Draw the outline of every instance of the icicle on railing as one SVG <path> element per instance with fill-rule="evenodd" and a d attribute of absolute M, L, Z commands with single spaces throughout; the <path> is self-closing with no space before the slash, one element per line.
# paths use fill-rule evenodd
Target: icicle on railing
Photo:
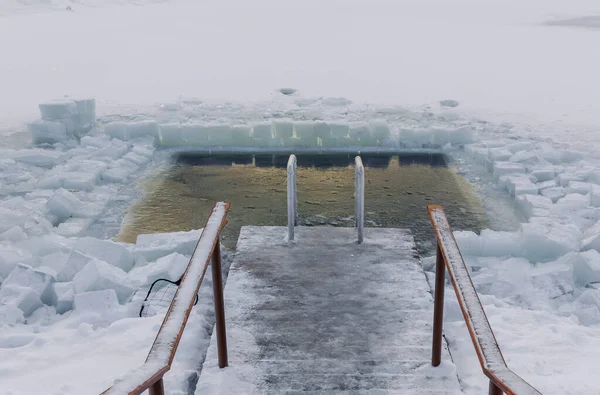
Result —
<path fill-rule="evenodd" d="M 359 244 L 363 242 L 364 223 L 364 191 L 365 187 L 364 180 L 364 167 L 360 156 L 356 156 L 355 161 L 355 225 L 358 231 L 358 242 Z"/>

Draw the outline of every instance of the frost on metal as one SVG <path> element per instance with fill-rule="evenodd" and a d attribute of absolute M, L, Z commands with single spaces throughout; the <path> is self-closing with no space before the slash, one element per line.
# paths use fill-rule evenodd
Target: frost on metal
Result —
<path fill-rule="evenodd" d="M 364 226 L 364 191 L 365 187 L 364 180 L 364 168 L 362 160 L 360 156 L 356 156 L 355 161 L 355 213 L 356 225 L 358 232 L 358 242 L 359 244 L 363 242 Z"/>
<path fill-rule="evenodd" d="M 296 186 L 296 177 L 297 161 L 296 156 L 292 154 L 289 158 L 287 166 L 287 202 L 288 224 L 288 241 L 294 241 L 294 228 L 297 224 L 298 216 L 298 206 Z"/>
<path fill-rule="evenodd" d="M 105 394 L 127 394 L 134 391 L 137 387 L 149 381 L 161 370 L 168 371 L 174 357 L 176 349 L 180 339 L 180 333 L 184 327 L 194 303 L 195 297 L 199 290 L 221 230 L 226 223 L 225 219 L 230 203 L 219 202 L 215 206 L 204 228 L 183 278 L 147 358 L 145 363 L 140 367 L 129 372 L 115 383 Z"/>
<path fill-rule="evenodd" d="M 500 350 L 488 320 L 483 309 L 463 258 L 454 237 L 443 208 L 439 206 L 428 206 L 440 248 L 446 261 L 446 265 L 467 325 L 471 334 L 474 346 L 483 369 L 486 375 L 495 377 L 515 394 L 538 394 L 540 393 L 508 368 Z"/>
<path fill-rule="evenodd" d="M 134 392 L 140 385 L 150 381 L 163 369 L 163 375 L 168 369 L 168 367 L 160 362 L 146 362 L 141 366 L 130 371 L 124 376 L 116 380 L 113 386 L 102 394 L 106 395 L 113 394 L 118 395 L 128 394 Z"/>

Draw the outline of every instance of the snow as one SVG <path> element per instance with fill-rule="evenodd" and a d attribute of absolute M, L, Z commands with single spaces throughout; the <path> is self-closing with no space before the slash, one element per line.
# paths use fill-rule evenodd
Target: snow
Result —
<path fill-rule="evenodd" d="M 181 329 L 186 322 L 194 303 L 194 297 L 198 291 L 205 275 L 211 255 L 222 228 L 225 224 L 225 218 L 229 205 L 224 203 L 217 203 L 214 208 L 201 235 L 193 255 L 166 317 L 160 329 L 146 361 L 140 368 L 131 371 L 115 381 L 115 383 L 107 393 L 125 393 L 130 392 L 138 386 L 144 383 L 160 370 L 171 366 L 178 343 L 178 335 Z"/>
<path fill-rule="evenodd" d="M 165 364 L 170 364 L 172 358 L 170 346 L 180 329 L 189 311 L 194 300 L 194 296 L 197 292 L 205 273 L 213 250 L 215 241 L 218 240 L 221 229 L 225 223 L 225 218 L 228 208 L 228 204 L 221 203 L 217 203 L 214 208 L 201 235 L 191 260 L 185 273 L 181 284 L 175 297 L 169 317 L 165 321 L 163 326 L 157 337 L 156 341 L 151 352 L 148 357 L 148 361 L 160 361 Z"/>
<path fill-rule="evenodd" d="M 438 246 L 441 250 L 451 279 L 455 286 L 457 297 L 461 306 L 466 310 L 465 321 L 475 337 L 474 346 L 482 359 L 483 367 L 487 369 L 501 366 L 505 364 L 497 345 L 491 329 L 488 323 L 476 292 L 472 286 L 469 274 L 443 210 L 438 207 L 430 208 L 430 213 L 438 241 Z"/>
<path fill-rule="evenodd" d="M 115 320 L 117 314 L 113 311 L 102 319 L 96 316 L 94 324 L 91 317 L 79 316 L 60 317 L 52 326 L 42 324 L 47 318 L 41 317 L 34 321 L 35 325 L 7 328 L 3 328 L 0 340 L 1 367 L 6 374 L 2 380 L 4 390 L 14 393 L 31 394 L 46 392 L 75 394 L 92 393 L 100 393 L 109 386 L 114 377 L 143 360 L 156 333 L 154 328 L 160 326 L 161 315 L 142 320 L 138 318 L 122 318 Z M 43 355 L 56 357 L 39 358 Z M 36 372 L 33 380 L 31 371 Z"/>
<path fill-rule="evenodd" d="M 24 1 L 8 0 L 0 4 L 0 86 L 0 238 L 0 280 L 5 280 L 20 263 L 55 277 L 51 307 L 41 302 L 33 288 L 6 284 L 0 310 L 0 371 L 5 372 L 2 385 L 14 393 L 82 393 L 102 391 L 129 368 L 142 363 L 162 318 L 134 319 L 133 299 L 107 318 L 72 316 L 73 278 L 95 258 L 72 250 L 78 238 L 106 233 L 98 219 L 119 222 L 112 210 L 123 188 L 141 176 L 154 161 L 154 145 L 163 148 L 207 144 L 212 151 L 222 144 L 250 149 L 368 147 L 436 150 L 459 156 L 458 146 L 465 145 L 467 160 L 458 159 L 456 167 L 480 189 L 486 211 L 491 204 L 486 191 L 504 189 L 522 226 L 455 233 L 509 366 L 545 393 L 598 393 L 598 386 L 589 370 L 598 358 L 600 313 L 595 252 L 600 249 L 598 200 L 600 180 L 600 98 L 594 84 L 600 64 L 596 46 L 598 4 L 590 0 L 502 1 L 436 0 L 320 2 L 235 1 L 141 0 Z M 176 252 L 187 255 L 194 238 L 177 242 L 177 235 L 164 235 L 164 241 L 131 247 L 137 268 L 125 264 L 115 280 L 138 283 L 158 275 L 179 273 L 166 265 L 181 265 L 181 256 L 169 264 L 157 261 Z M 461 315 L 446 324 L 446 333 L 466 394 L 485 392 L 486 380 L 479 370 Z M 290 15 L 320 29 L 290 29 Z M 481 179 L 468 170 L 469 160 L 491 173 Z M 201 356 L 207 337 L 188 340 Z M 205 309 L 199 309 L 195 328 L 206 328 Z M 113 258 L 104 257 L 104 268 L 114 265 Z M 172 384 L 182 377 L 174 366 Z M 40 355 L 61 356 L 47 362 Z M 390 49 L 401 40 L 402 51 Z M 74 351 L 65 359 L 65 348 Z"/>
<path fill-rule="evenodd" d="M 40 49 L 50 48 L 68 32 L 78 31 L 87 39 L 76 54 L 66 48 L 54 49 L 55 56 L 71 66 L 52 70 L 52 62 L 39 62 L 40 58 L 7 45 L 9 59 L 20 59 L 30 67 L 28 73 L 13 73 L 2 102 L 10 119 L 25 115 L 28 104 L 52 96 L 60 89 L 82 93 L 97 92 L 102 102 L 117 101 L 121 104 L 158 102 L 178 95 L 251 100 L 263 98 L 282 86 L 293 86 L 320 96 L 360 97 L 366 101 L 420 105 L 450 98 L 461 103 L 455 110 L 502 118 L 509 122 L 543 123 L 553 131 L 570 122 L 586 128 L 598 121 L 596 96 L 593 91 L 580 91 L 578 82 L 592 80 L 599 59 L 586 49 L 593 45 L 593 31 L 545 25 L 549 20 L 581 17 L 597 11 L 595 3 L 589 0 L 579 0 L 571 3 L 534 1 L 525 8 L 518 2 L 488 2 L 485 6 L 465 0 L 451 5 L 441 1 L 409 2 L 400 10 L 394 3 L 354 1 L 341 12 L 334 2 L 326 6 L 317 1 L 297 2 L 284 6 L 272 0 L 264 0 L 252 5 L 210 1 L 200 10 L 211 17 L 199 27 L 194 18 L 200 8 L 195 2 L 175 1 L 143 7 L 122 6 L 116 16 L 112 8 L 92 0 L 73 4 L 74 12 L 64 12 L 65 1 L 54 0 L 30 6 L 3 6 L 4 13 L 37 11 L 37 15 L 5 17 L 2 36 L 8 37 L 23 18 L 34 20 L 37 25 L 54 24 L 61 26 L 36 39 Z M 286 23 L 288 15 L 294 15 L 337 34 L 289 30 Z M 176 71 L 169 73 L 169 60 L 161 58 L 148 64 L 143 55 L 149 50 L 159 53 L 177 52 L 180 57 Z M 386 43 L 388 37 L 411 37 L 404 51 L 421 56 L 407 57 L 390 50 Z M 188 49 L 198 44 L 196 37 L 203 37 L 202 43 L 207 52 L 220 54 L 210 63 Z M 178 20 L 170 25 L 175 43 L 149 27 L 161 25 L 162 20 Z M 447 48 L 437 48 L 439 31 L 452 33 L 452 45 Z M 112 30 L 100 36 L 93 30 L 98 21 L 111 19 Z M 576 73 L 556 79 L 571 64 L 568 59 L 581 59 Z M 15 60 L 3 65 L 1 76 L 18 69 Z M 281 58 L 272 63 L 270 50 L 278 46 Z M 35 86 L 39 90 L 27 96 L 18 87 Z M 118 38 L 129 35 L 136 39 L 133 47 Z M 145 16 L 136 20 L 135 33 L 131 33 L 131 21 L 140 12 Z M 355 32 L 353 26 L 364 25 L 368 34 Z M 32 43 L 33 31 L 19 38 Z M 53 6 L 61 10 L 53 13 L 39 12 Z M 270 42 L 268 46 L 257 48 L 255 42 Z M 439 59 L 453 59 L 440 68 Z M 253 58 L 252 67 L 239 59 Z M 232 30 L 222 29 L 227 23 L 237 27 Z M 286 59 L 294 59 L 289 68 L 284 67 Z M 523 64 L 516 64 L 513 59 L 527 59 Z M 147 85 L 148 78 L 153 78 L 156 84 Z M 88 60 L 77 64 L 77 56 Z M 381 89 L 381 81 L 386 81 L 386 89 Z M 474 47 L 480 48 L 478 54 L 471 52 Z M 246 33 L 241 38 L 237 29 Z M 430 52 L 421 48 L 436 48 Z M 220 32 L 217 40 L 213 32 Z"/>
<path fill-rule="evenodd" d="M 524 394 L 535 394 L 539 393 L 525 381 L 508 369 L 484 311 L 458 246 L 454 238 L 443 209 L 434 206 L 430 208 L 430 214 L 435 229 L 439 247 L 442 251 L 451 280 L 455 287 L 456 295 L 460 305 L 466 310 L 463 312 L 466 324 L 473 336 L 473 345 L 482 365 L 482 369 L 489 372 L 496 377 L 507 387 L 515 393 Z"/>
<path fill-rule="evenodd" d="M 116 377 L 144 360 L 160 326 L 163 314 L 143 319 L 137 318 L 141 302 L 147 290 L 139 279 L 140 269 L 143 278 L 166 275 L 175 280 L 181 275 L 190 257 L 173 253 L 127 274 L 108 264 L 74 250 L 79 240 L 45 236 L 47 238 L 29 237 L 28 244 L 17 243 L 14 248 L 22 247 L 40 257 L 39 267 L 34 269 L 15 264 L 16 269 L 0 288 L 0 369 L 8 375 L 3 380 L 3 388 L 18 389 L 20 393 L 42 393 L 50 388 L 62 393 L 99 393 L 109 387 Z M 184 392 L 190 371 L 199 363 L 207 348 L 213 321 L 211 284 L 208 278 L 200 294 L 200 300 L 188 322 L 188 331 L 182 339 L 182 346 L 174 363 L 175 371 L 165 377 L 170 388 L 181 388 Z M 182 240 L 181 233 L 159 235 L 162 241 L 156 247 L 177 246 Z M 133 296 L 124 298 L 121 305 L 118 294 L 131 292 L 128 279 L 142 287 Z M 47 278 L 51 280 L 47 305 L 42 302 L 38 291 L 45 287 Z M 65 265 L 68 261 L 73 274 L 67 275 Z M 42 358 L 42 356 L 61 355 L 61 358 Z M 82 245 L 89 246 L 89 238 L 84 238 Z M 223 270 L 229 268 L 226 255 Z M 188 232 L 197 238 L 200 231 Z M 100 244 L 113 242 L 98 240 Z M 15 279 L 20 285 L 12 285 Z"/>
<path fill-rule="evenodd" d="M 589 376 L 593 374 L 593 363 L 600 355 L 600 342 L 594 332 L 598 328 L 582 326 L 569 317 L 560 317 L 550 312 L 517 307 L 513 304 L 491 295 L 482 295 L 481 299 L 492 328 L 509 366 L 544 394 L 560 393 L 591 394 L 597 392 L 597 384 L 589 380 Z M 444 322 L 444 331 L 451 344 L 451 351 L 466 394 L 487 393 L 489 379 L 482 374 L 462 316 Z M 447 293 L 453 290 L 447 289 Z"/>

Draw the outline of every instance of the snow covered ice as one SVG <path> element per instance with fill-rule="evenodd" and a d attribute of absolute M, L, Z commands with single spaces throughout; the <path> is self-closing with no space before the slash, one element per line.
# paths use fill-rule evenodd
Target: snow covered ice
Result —
<path fill-rule="evenodd" d="M 106 221 L 121 222 L 112 210 L 150 167 L 165 165 L 156 149 L 305 148 L 317 149 L 370 148 L 433 150 L 450 155 L 458 172 L 478 187 L 491 227 L 478 233 L 457 230 L 455 234 L 508 365 L 545 394 L 597 394 L 600 390 L 592 371 L 600 355 L 600 286 L 598 255 L 600 248 L 600 105 L 595 84 L 600 63 L 594 19 L 599 5 L 591 0 L 518 2 L 514 0 L 485 2 L 432 0 L 399 2 L 353 0 L 340 5 L 313 0 L 283 3 L 272 0 L 218 2 L 162 1 L 5 1 L 0 6 L 0 87 L 0 362 L 2 390 L 16 394 L 49 392 L 66 394 L 99 393 L 145 358 L 163 317 L 136 318 L 146 288 L 155 278 L 178 278 L 197 240 L 199 231 L 139 236 L 135 245 L 109 241 Z M 207 347 L 211 326 L 211 289 L 204 284 L 188 329 L 198 335 L 184 335 L 173 371 L 166 376 L 166 387 L 176 391 L 193 377 Z M 445 334 L 466 394 L 482 393 L 487 388 L 451 289 L 446 290 Z M 504 204 L 520 223 L 504 222 L 495 215 Z M 320 29 L 289 28 L 292 15 Z M 292 85 L 294 93 L 286 96 L 275 90 Z M 191 47 L 214 54 L 209 60 Z M 198 24 L 198 13 L 210 16 Z"/>

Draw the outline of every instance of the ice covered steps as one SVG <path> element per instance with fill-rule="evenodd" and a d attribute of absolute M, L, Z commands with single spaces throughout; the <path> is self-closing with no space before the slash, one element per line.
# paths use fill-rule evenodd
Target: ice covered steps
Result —
<path fill-rule="evenodd" d="M 432 298 L 409 232 L 398 229 L 368 229 L 364 245 L 355 244 L 356 230 L 351 228 L 296 227 L 296 244 L 290 245 L 285 241 L 286 227 L 243 227 L 225 290 L 225 304 L 230 367 L 218 369 L 216 341 L 213 335 L 196 393 L 325 394 L 355 393 L 400 394 L 461 394 L 455 369 L 445 348 L 443 358 L 446 362 L 436 369 L 430 366 L 431 348 Z"/>

